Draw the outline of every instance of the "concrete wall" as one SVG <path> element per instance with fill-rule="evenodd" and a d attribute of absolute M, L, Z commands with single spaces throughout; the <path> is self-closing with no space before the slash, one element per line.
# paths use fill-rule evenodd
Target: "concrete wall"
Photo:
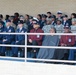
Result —
<path fill-rule="evenodd" d="M 1 61 L 0 59 L 0 75 L 76 75 L 76 66 L 64 65 L 48 64 L 44 64 L 34 63 L 28 63 L 22 62 L 8 61 Z"/>
<path fill-rule="evenodd" d="M 46 13 L 47 11 L 51 11 L 51 12 L 56 14 L 57 11 L 60 10 L 65 13 L 69 14 L 73 12 L 76 12 L 76 0 L 0 0 L 0 13 L 5 14 L 3 15 L 8 14 L 13 14 L 15 12 L 19 12 L 21 14 L 28 14 L 36 16 L 36 14 L 41 13 Z"/>

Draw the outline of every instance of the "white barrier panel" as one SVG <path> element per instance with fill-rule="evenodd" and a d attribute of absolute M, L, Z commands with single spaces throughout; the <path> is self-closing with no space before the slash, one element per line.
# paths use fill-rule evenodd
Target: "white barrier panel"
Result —
<path fill-rule="evenodd" d="M 63 65 L 49 64 L 35 63 L 27 63 L 23 62 L 9 61 L 1 61 L 0 59 L 0 75 L 76 75 L 76 67 L 75 66 L 67 65 Z"/>

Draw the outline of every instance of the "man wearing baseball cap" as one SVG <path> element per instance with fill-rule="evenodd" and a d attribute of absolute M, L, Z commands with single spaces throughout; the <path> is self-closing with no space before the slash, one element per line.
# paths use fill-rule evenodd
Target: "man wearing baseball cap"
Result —
<path fill-rule="evenodd" d="M 9 34 L 14 32 L 16 31 L 14 29 L 11 25 L 11 21 L 10 20 L 6 20 L 6 27 L 4 28 L 4 32 L 6 33 L 10 33 L 8 34 L 6 34 L 3 35 L 2 44 L 11 44 L 14 39 L 14 35 L 13 35 Z M 1 52 L 1 56 L 5 56 L 6 48 L 7 47 L 2 47 Z"/>
<path fill-rule="evenodd" d="M 75 42 L 75 36 L 71 35 L 61 35 L 60 42 L 60 46 L 66 47 L 70 47 L 74 46 Z M 62 49 L 58 50 L 58 57 L 57 55 L 58 59 L 68 60 L 69 52 L 69 50 L 67 49 Z M 71 33 L 70 29 L 68 25 L 67 25 L 65 26 L 64 27 L 64 34 L 69 33 Z"/>
<path fill-rule="evenodd" d="M 20 45 L 24 44 L 25 36 L 23 35 L 17 35 L 16 34 L 15 41 L 11 44 Z M 15 31 L 18 33 L 24 33 L 28 31 L 24 28 L 23 24 L 24 26 L 24 22 L 21 20 L 19 21 L 18 22 L 18 26 L 19 28 Z M 12 57 L 18 57 L 18 47 L 12 47 Z M 24 54 L 21 56 L 24 57 Z M 24 53 L 24 49 L 22 52 Z M 20 48 L 23 49 L 25 48 Z"/>
<path fill-rule="evenodd" d="M 59 11 L 57 13 L 57 19 L 62 19 L 63 18 L 62 13 L 63 12 Z"/>
<path fill-rule="evenodd" d="M 42 43 L 43 35 L 35 34 L 37 35 L 29 35 L 28 40 L 28 45 L 40 45 L 38 46 L 42 45 Z M 39 22 L 37 20 L 33 20 L 33 29 L 31 29 L 30 33 L 43 33 L 43 30 L 41 29 L 40 28 Z M 31 52 L 31 57 L 36 57 L 36 55 L 38 52 L 38 48 L 32 48 L 32 49 L 31 51 L 28 47 L 29 52 Z"/>

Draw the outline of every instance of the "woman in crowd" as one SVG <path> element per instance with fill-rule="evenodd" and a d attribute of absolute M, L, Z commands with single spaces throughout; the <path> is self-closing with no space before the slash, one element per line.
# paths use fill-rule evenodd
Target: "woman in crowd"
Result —
<path fill-rule="evenodd" d="M 40 48 L 37 58 L 44 59 L 53 59 L 54 54 L 55 50 L 56 49 L 48 48 Z M 59 36 L 57 35 L 48 35 L 47 37 L 46 35 L 43 41 L 42 46 L 58 46 L 59 42 Z M 56 30 L 53 26 L 50 31 L 50 33 L 56 33 Z"/>
<path fill-rule="evenodd" d="M 72 25 L 72 19 L 76 18 L 76 13 L 72 13 L 70 18 L 69 21 L 70 25 Z"/>

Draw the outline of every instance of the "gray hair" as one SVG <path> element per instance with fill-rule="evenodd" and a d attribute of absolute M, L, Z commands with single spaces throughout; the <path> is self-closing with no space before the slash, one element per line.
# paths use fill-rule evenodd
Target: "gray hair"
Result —
<path fill-rule="evenodd" d="M 52 28 L 55 32 L 56 33 L 57 32 L 55 27 L 51 27 L 50 31 Z"/>

